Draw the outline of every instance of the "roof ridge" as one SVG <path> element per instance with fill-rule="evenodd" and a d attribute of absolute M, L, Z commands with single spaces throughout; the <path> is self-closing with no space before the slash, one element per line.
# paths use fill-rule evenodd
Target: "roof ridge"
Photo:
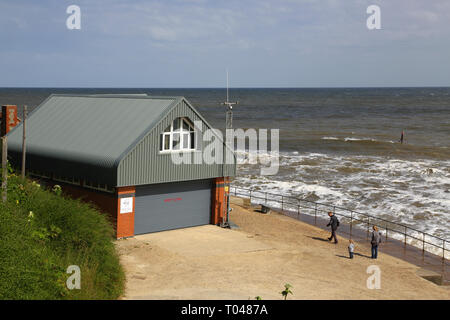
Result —
<path fill-rule="evenodd" d="M 139 99 L 146 99 L 153 100 L 151 99 L 166 100 L 176 100 L 181 99 L 186 97 L 182 96 L 155 96 L 144 93 L 140 94 L 121 93 L 105 94 L 71 94 L 69 93 L 57 94 L 54 93 L 49 96 L 49 98 L 53 96 L 60 97 L 72 97 L 99 98 L 116 98 Z"/>

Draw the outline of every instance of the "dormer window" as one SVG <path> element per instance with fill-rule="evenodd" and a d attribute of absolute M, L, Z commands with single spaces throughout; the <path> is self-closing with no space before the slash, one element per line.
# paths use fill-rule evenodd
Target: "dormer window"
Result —
<path fill-rule="evenodd" d="M 174 120 L 171 125 L 167 127 L 161 135 L 160 144 L 160 151 L 186 151 L 195 150 L 195 134 L 194 127 L 188 118 L 181 117 Z"/>

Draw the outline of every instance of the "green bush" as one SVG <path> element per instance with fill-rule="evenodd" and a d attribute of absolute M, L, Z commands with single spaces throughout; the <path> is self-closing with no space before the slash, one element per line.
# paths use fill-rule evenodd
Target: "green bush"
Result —
<path fill-rule="evenodd" d="M 37 183 L 11 174 L 8 180 L 8 199 L 6 203 L 0 202 L 0 299 L 116 299 L 122 294 L 124 286 L 124 275 L 113 242 L 114 236 L 112 227 L 107 217 L 88 204 L 64 196 L 57 190 L 45 190 Z M 70 275 L 66 271 L 69 265 L 78 265 L 81 270 L 81 289 L 68 290 L 66 281 Z"/>

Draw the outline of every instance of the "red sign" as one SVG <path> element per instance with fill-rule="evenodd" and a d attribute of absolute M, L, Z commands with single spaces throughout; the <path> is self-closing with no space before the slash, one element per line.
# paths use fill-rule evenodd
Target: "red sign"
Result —
<path fill-rule="evenodd" d="M 17 113 L 17 106 L 13 105 L 6 105 L 2 106 L 2 115 L 1 132 L 1 136 L 5 135 L 17 125 L 19 121 L 18 122 Z"/>

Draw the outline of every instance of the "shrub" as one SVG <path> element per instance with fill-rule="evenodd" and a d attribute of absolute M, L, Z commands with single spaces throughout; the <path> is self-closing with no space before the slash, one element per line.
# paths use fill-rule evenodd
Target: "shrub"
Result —
<path fill-rule="evenodd" d="M 0 202 L 0 299 L 116 299 L 122 294 L 124 286 L 124 275 L 113 242 L 113 229 L 107 217 L 88 204 L 61 195 L 60 189 L 50 191 L 44 190 L 38 183 L 12 175 L 8 179 L 8 201 L 4 203 Z M 67 290 L 66 281 L 69 276 L 66 272 L 68 265 L 78 265 L 81 270 L 81 290 Z"/>

